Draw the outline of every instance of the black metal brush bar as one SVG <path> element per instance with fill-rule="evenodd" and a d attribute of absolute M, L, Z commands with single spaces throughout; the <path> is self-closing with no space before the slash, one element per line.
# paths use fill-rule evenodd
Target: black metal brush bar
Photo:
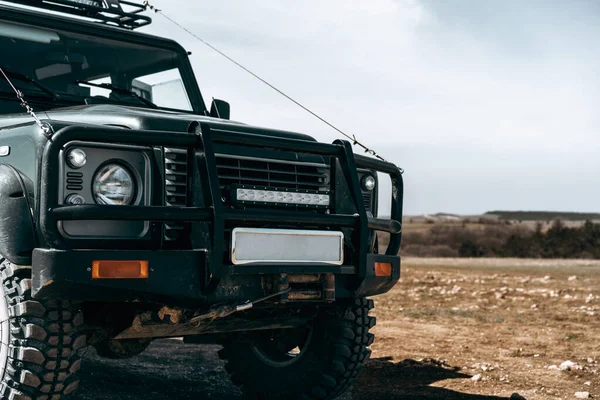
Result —
<path fill-rule="evenodd" d="M 209 280 L 207 290 L 233 267 L 224 262 L 225 225 L 232 222 L 268 222 L 281 220 L 302 225 L 315 225 L 338 229 L 345 227 L 352 229 L 353 257 L 346 266 L 355 266 L 358 277 L 362 280 L 366 275 L 369 229 L 386 231 L 392 233 L 386 255 L 397 255 L 400 246 L 402 206 L 402 173 L 394 164 L 366 157 L 354 156 L 350 142 L 339 141 L 329 144 L 294 139 L 276 138 L 258 134 L 231 132 L 223 125 L 201 123 L 201 134 L 154 131 L 133 131 L 109 127 L 71 126 L 59 130 L 46 145 L 42 162 L 47 166 L 42 169 L 39 212 L 41 233 L 47 244 L 55 248 L 63 248 L 64 238 L 57 227 L 57 222 L 65 220 L 102 220 L 205 221 L 210 223 L 212 232 L 208 258 Z M 72 206 L 58 205 L 59 152 L 72 140 L 186 148 L 190 151 L 202 150 L 205 156 L 195 162 L 205 178 L 206 188 L 210 193 L 205 208 L 150 206 L 127 206 L 121 207 L 94 205 Z M 269 210 L 230 210 L 223 207 L 214 147 L 214 143 L 234 143 L 256 148 L 265 147 L 337 158 L 346 183 L 348 194 L 355 206 L 356 213 L 351 215 L 337 214 L 311 214 L 295 211 Z M 369 217 L 364 206 L 360 184 L 356 172 L 358 167 L 367 168 L 388 174 L 392 181 L 392 221 Z M 165 185 L 161 180 L 157 185 Z M 154 190 L 164 190 L 163 186 Z"/>

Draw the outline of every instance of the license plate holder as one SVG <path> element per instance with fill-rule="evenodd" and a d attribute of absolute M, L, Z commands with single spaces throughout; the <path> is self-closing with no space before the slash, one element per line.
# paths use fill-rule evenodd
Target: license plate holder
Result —
<path fill-rule="evenodd" d="M 257 263 L 288 263 L 293 264 L 316 263 L 322 263 L 334 265 L 343 265 L 343 248 L 344 236 L 342 232 L 332 231 L 300 230 L 267 229 L 253 228 L 236 228 L 232 231 L 231 252 L 231 260 L 234 265 Z"/>

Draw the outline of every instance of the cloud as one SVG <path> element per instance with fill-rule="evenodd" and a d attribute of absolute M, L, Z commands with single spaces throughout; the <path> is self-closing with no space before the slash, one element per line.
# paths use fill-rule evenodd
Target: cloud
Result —
<path fill-rule="evenodd" d="M 369 2 L 334 0 L 293 2 L 257 1 L 185 2 L 181 0 L 154 0 L 160 8 L 187 27 L 347 132 L 354 134 L 405 169 L 407 212 L 465 212 L 497 208 L 552 208 L 568 210 L 597 210 L 595 203 L 576 196 L 600 195 L 600 190 L 570 183 L 590 184 L 580 178 L 600 175 L 600 166 L 593 152 L 599 149 L 600 62 L 596 38 L 600 36 L 600 16 L 598 2 L 513 1 L 375 0 Z M 194 53 L 191 57 L 205 101 L 214 96 L 232 102 L 232 118 L 253 124 L 309 133 L 323 141 L 330 142 L 339 135 L 157 15 L 148 32 L 175 38 Z M 558 169 L 561 180 L 552 180 Z"/>

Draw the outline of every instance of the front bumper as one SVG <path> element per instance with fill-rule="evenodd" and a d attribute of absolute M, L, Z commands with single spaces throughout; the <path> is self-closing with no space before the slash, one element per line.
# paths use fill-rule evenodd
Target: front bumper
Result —
<path fill-rule="evenodd" d="M 39 221 L 41 246 L 33 253 L 33 295 L 38 298 L 58 297 L 79 300 L 115 301 L 166 298 L 194 299 L 205 303 L 250 296 L 242 291 L 264 290 L 261 276 L 283 274 L 332 274 L 336 276 L 337 297 L 380 294 L 388 290 L 398 281 L 400 274 L 400 260 L 399 256 L 403 190 L 401 170 L 393 164 L 368 157 L 354 156 L 350 142 L 342 141 L 326 144 L 302 140 L 270 137 L 256 132 L 232 132 L 230 126 L 201 123 L 202 134 L 149 131 L 133 131 L 107 127 L 71 126 L 58 131 L 48 143 L 44 151 L 40 193 Z M 151 206 L 112 206 L 90 205 L 68 206 L 58 204 L 59 152 L 71 141 L 126 144 L 153 147 L 171 146 L 188 149 L 190 168 L 201 171 L 201 181 L 191 183 L 208 192 L 204 206 L 177 207 L 164 206 L 162 199 L 154 200 Z M 277 210 L 227 209 L 223 206 L 215 158 L 215 146 L 233 144 L 256 148 L 267 148 L 318 155 L 331 159 L 331 169 L 339 170 L 352 211 L 316 214 L 299 211 Z M 235 224 L 273 224 L 281 221 L 301 228 L 349 230 L 348 247 L 351 251 L 342 266 L 312 264 L 252 265 L 236 266 L 231 264 L 224 244 L 226 227 Z M 75 243 L 66 240 L 58 228 L 59 222 L 70 220 L 97 220 L 150 221 L 157 223 L 179 221 L 205 223 L 208 228 L 209 244 L 200 250 L 181 248 L 170 250 L 159 233 L 152 242 L 123 244 L 117 252 L 106 246 L 90 250 L 89 241 L 81 240 Z M 359 166 L 390 175 L 392 185 L 391 219 L 372 218 L 367 215 L 356 170 Z M 151 266 L 149 279 L 143 281 L 125 280 L 92 280 L 89 269 L 93 260 L 148 260 Z M 371 239 L 374 231 L 386 231 L 392 234 L 385 254 L 372 254 Z M 375 276 L 374 262 L 386 262 L 392 265 L 392 276 Z M 193 156 L 198 152 L 204 154 L 200 161 Z M 164 187 L 156 186 L 155 190 L 164 192 Z"/>
<path fill-rule="evenodd" d="M 207 250 L 185 251 L 143 251 L 139 250 L 125 251 L 73 250 L 72 251 L 36 249 L 33 254 L 33 266 L 32 288 L 34 298 L 58 298 L 66 300 L 116 302 L 155 301 L 172 304 L 208 303 L 212 304 L 225 301 L 235 301 L 242 302 L 264 296 L 267 289 L 265 278 L 298 275 L 331 274 L 335 276 L 335 295 L 337 299 L 359 296 L 370 296 L 386 292 L 396 284 L 400 277 L 400 257 L 372 254 L 367 257 L 367 273 L 364 279 L 357 281 L 356 268 L 348 266 L 315 265 L 289 266 L 232 266 L 229 270 L 227 277 L 222 279 L 210 293 L 206 293 L 204 280 L 209 267 Z M 96 260 L 148 260 L 150 272 L 147 279 L 92 279 L 91 264 Z M 391 276 L 375 276 L 375 262 L 384 262 L 392 264 Z"/>

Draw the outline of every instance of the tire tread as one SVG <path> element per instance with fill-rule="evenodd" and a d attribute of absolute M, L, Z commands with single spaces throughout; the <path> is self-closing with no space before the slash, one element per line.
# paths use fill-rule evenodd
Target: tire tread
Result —
<path fill-rule="evenodd" d="M 16 400 L 59 399 L 75 390 L 78 384 L 77 372 L 81 364 L 78 351 L 85 346 L 85 336 L 78 329 L 83 320 L 78 303 L 56 300 L 34 300 L 31 295 L 31 267 L 18 266 L 0 258 L 0 273 L 9 310 L 10 339 L 9 348 L 9 356 L 4 376 L 0 385 L 0 398 Z"/>
<path fill-rule="evenodd" d="M 332 332 L 335 337 L 332 338 L 332 356 L 324 373 L 302 391 L 294 394 L 292 398 L 300 400 L 332 400 L 350 388 L 371 353 L 369 346 L 373 343 L 374 335 L 368 332 L 376 323 L 376 318 L 368 315 L 370 310 L 374 308 L 374 302 L 365 298 L 357 298 L 333 315 L 327 315 L 326 318 L 335 321 L 332 326 Z M 219 351 L 219 358 L 226 361 L 225 369 L 234 385 L 241 386 L 243 391 L 248 397 L 258 399 L 275 398 L 275 394 L 265 393 L 266 388 L 256 388 L 254 382 L 246 376 L 244 361 L 236 356 L 235 345 L 224 344 L 223 349 Z"/>

